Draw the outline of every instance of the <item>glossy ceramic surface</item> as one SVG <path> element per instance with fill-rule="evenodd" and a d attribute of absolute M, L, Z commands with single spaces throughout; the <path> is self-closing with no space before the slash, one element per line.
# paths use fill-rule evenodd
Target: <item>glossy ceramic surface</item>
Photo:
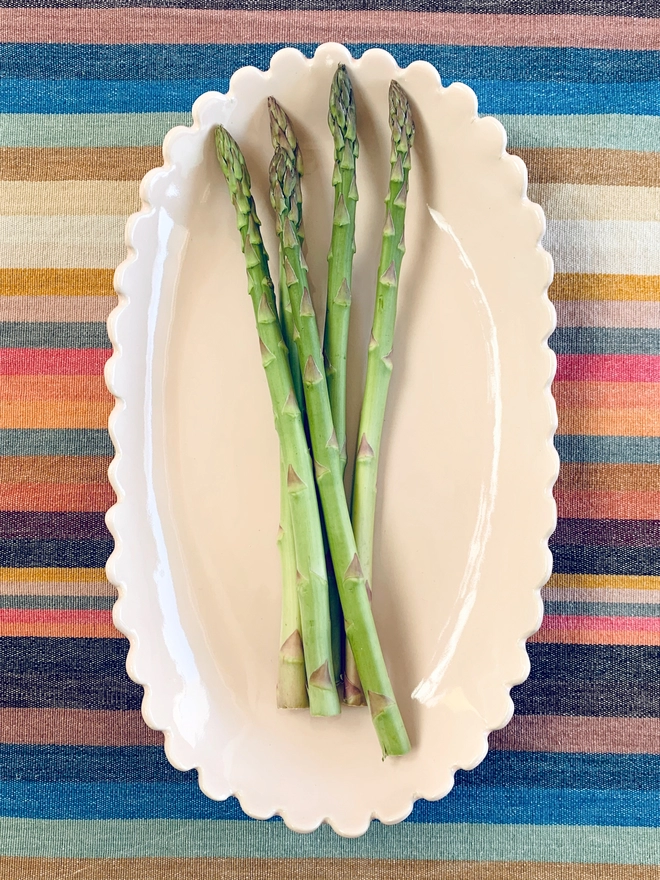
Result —
<path fill-rule="evenodd" d="M 387 52 L 371 49 L 356 62 L 342 46 L 327 44 L 310 60 L 290 48 L 277 53 L 268 72 L 245 67 L 233 76 L 228 95 L 206 93 L 194 104 L 194 126 L 170 131 L 164 145 L 165 166 L 148 174 L 142 184 L 143 209 L 127 224 L 128 257 L 115 274 L 120 303 L 108 322 L 114 350 L 105 375 L 117 402 L 109 425 L 117 453 L 110 474 L 119 499 L 106 518 L 117 545 L 106 570 L 119 589 L 114 622 L 130 639 L 128 674 L 146 687 L 142 713 L 150 726 L 165 731 L 167 756 L 178 769 L 199 768 L 201 788 L 214 799 L 237 795 L 244 810 L 255 818 L 280 814 L 294 830 L 311 830 L 325 820 L 344 835 L 362 834 L 373 816 L 389 824 L 405 818 L 417 797 L 436 799 L 450 791 L 455 769 L 473 767 L 486 755 L 488 731 L 505 724 L 513 713 L 509 689 L 529 674 L 524 639 L 541 625 L 540 590 L 552 570 L 547 540 L 556 522 L 551 490 L 559 464 L 551 441 L 557 419 L 549 389 L 556 362 L 546 343 L 555 318 L 546 293 L 553 269 L 539 242 L 545 226 L 541 210 L 526 199 L 526 171 L 521 161 L 504 153 L 505 134 L 497 120 L 477 117 L 475 94 L 459 83 L 443 89 L 436 70 L 420 61 L 401 71 Z M 328 88 L 338 61 L 347 62 L 355 87 L 361 145 L 353 314 L 350 345 L 350 432 L 355 432 L 370 327 L 389 161 L 387 86 L 396 77 L 410 95 L 417 123 L 392 381 L 381 468 L 373 610 L 414 750 L 406 757 L 382 762 L 367 710 L 349 710 L 330 720 L 275 708 L 280 579 L 275 540 L 279 511 L 278 450 L 233 211 L 214 153 L 213 126 L 224 123 L 245 150 L 270 253 L 277 253 L 265 179 L 270 153 L 266 97 L 273 93 L 294 119 L 305 160 L 305 223 L 313 298 L 322 314 L 332 207 L 332 145 L 326 122 Z"/>

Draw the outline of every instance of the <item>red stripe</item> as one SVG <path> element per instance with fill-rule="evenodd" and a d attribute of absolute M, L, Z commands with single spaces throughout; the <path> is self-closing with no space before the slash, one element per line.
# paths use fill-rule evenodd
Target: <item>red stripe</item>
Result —
<path fill-rule="evenodd" d="M 557 372 L 555 377 L 557 381 L 601 381 L 624 382 L 660 382 L 660 356 L 654 355 L 577 355 L 572 354 L 557 356 Z"/>
<path fill-rule="evenodd" d="M 108 349 L 26 349 L 0 348 L 0 375 L 101 375 L 105 364 L 112 352 Z"/>

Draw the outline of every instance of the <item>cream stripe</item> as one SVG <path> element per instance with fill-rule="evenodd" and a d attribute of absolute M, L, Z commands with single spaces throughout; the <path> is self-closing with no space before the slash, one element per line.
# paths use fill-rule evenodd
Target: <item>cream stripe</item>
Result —
<path fill-rule="evenodd" d="M 528 189 L 528 197 L 542 206 L 549 220 L 609 220 L 656 221 L 660 220 L 660 187 L 608 186 L 553 183 L 531 183 Z"/>
<path fill-rule="evenodd" d="M 0 268 L 113 268 L 126 256 L 123 236 L 126 219 L 125 215 L 35 217 L 20 215 L 0 218 Z M 550 220 L 543 244 L 555 258 L 555 271 L 571 273 L 616 273 L 647 275 L 660 275 L 660 222 L 604 221 L 554 221 Z"/>
<path fill-rule="evenodd" d="M 0 321 L 53 321 L 57 322 L 104 321 L 117 303 L 116 296 L 76 296 L 0 296 Z"/>
<path fill-rule="evenodd" d="M 553 255 L 555 272 L 566 273 L 592 273 L 653 275 L 660 274 L 660 223 L 647 221 L 603 221 L 549 220 L 543 246 Z"/>
<path fill-rule="evenodd" d="M 555 304 L 558 326 L 571 327 L 620 327 L 643 328 L 660 328 L 660 302 L 623 301 L 556 300 Z"/>
<path fill-rule="evenodd" d="M 660 604 L 660 590 L 590 589 L 545 587 L 543 591 L 543 598 L 547 601 L 603 602 L 612 603 L 629 603 Z"/>
<path fill-rule="evenodd" d="M 138 181 L 106 181 L 100 180 L 78 181 L 24 181 L 0 180 L 0 215 L 36 215 L 40 216 L 63 215 L 128 215 L 140 209 L 139 186 Z"/>
<path fill-rule="evenodd" d="M 36 217 L 22 215 L 9 217 L 0 217 L 0 268 L 115 268 L 125 256 L 124 229 L 126 222 L 126 216 L 68 216 Z"/>

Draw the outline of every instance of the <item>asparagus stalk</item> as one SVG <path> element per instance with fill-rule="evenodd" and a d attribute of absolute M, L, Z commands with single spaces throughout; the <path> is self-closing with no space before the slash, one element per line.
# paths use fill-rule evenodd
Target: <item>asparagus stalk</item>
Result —
<path fill-rule="evenodd" d="M 411 747 L 387 672 L 356 547 L 343 485 L 343 472 L 326 383 L 322 372 L 323 362 L 317 321 L 308 286 L 306 268 L 293 220 L 297 211 L 295 193 L 300 177 L 287 150 L 277 147 L 270 168 L 271 201 L 279 218 L 287 284 L 293 313 L 297 347 L 301 365 L 316 477 L 323 508 L 332 558 L 340 595 L 346 630 L 367 695 L 368 704 L 384 757 L 405 754 Z M 287 130 L 291 127 L 282 110 Z"/>
<path fill-rule="evenodd" d="M 386 217 L 382 241 L 374 315 L 368 353 L 366 381 L 358 432 L 358 443 L 353 482 L 352 505 L 352 522 L 359 555 L 368 585 L 372 584 L 373 564 L 373 544 L 379 455 L 388 391 L 392 369 L 392 354 L 400 270 L 405 249 L 404 240 L 404 226 L 412 145 L 414 138 L 414 124 L 408 100 L 401 86 L 393 80 L 389 92 L 389 108 L 392 137 L 390 182 L 386 201 Z M 351 658 L 346 656 L 346 675 L 354 675 Z"/>
<path fill-rule="evenodd" d="M 359 152 L 356 123 L 356 114 L 351 82 L 345 66 L 340 63 L 333 79 L 330 95 L 328 122 L 334 141 L 335 164 L 332 179 L 335 192 L 332 235 L 328 260 L 328 276 L 324 343 L 325 371 L 332 413 L 342 465 L 345 470 L 347 460 L 346 445 L 346 367 L 351 298 L 353 256 L 355 252 L 355 218 L 358 195 L 356 183 L 356 161 Z"/>
<path fill-rule="evenodd" d="M 290 709 L 305 708 L 309 706 L 303 646 L 301 636 L 302 625 L 297 590 L 297 567 L 292 520 L 287 488 L 287 470 L 283 458 L 280 465 L 281 479 L 281 490 L 280 526 L 277 539 L 280 554 L 282 577 L 282 607 L 280 633 L 280 646 L 278 667 L 277 700 L 278 707 Z"/>
<path fill-rule="evenodd" d="M 283 464 L 286 469 L 286 486 L 292 519 L 297 565 L 297 588 L 302 630 L 302 641 L 307 675 L 310 711 L 314 715 L 335 715 L 340 711 L 331 656 L 328 585 L 319 513 L 314 484 L 314 477 L 300 410 L 296 400 L 286 349 L 277 315 L 273 288 L 251 188 L 250 177 L 240 148 L 224 128 L 216 129 L 216 150 L 222 171 L 227 181 L 236 212 L 248 277 L 248 289 L 253 304 L 262 357 L 274 411 L 275 426 L 279 436 Z M 296 629 L 283 645 L 299 659 L 301 638 Z"/>
<path fill-rule="evenodd" d="M 281 148 L 295 165 L 298 175 L 294 191 L 295 209 L 291 217 L 297 235 L 302 245 L 304 234 L 302 214 L 302 192 L 300 181 L 303 171 L 302 155 L 295 134 L 284 113 L 275 99 L 271 97 L 268 101 L 271 125 L 271 138 L 274 149 Z M 280 239 L 279 253 L 280 277 L 279 285 L 280 293 L 280 314 L 283 336 L 289 352 L 289 358 L 294 386 L 300 408 L 305 417 L 305 405 L 300 364 L 294 340 L 295 336 L 292 311 L 288 291 L 281 239 L 282 230 L 278 215 L 276 212 L 276 230 Z M 321 509 L 321 521 L 329 586 L 332 652 L 336 686 L 340 687 L 342 683 L 342 650 L 345 638 L 339 595 L 331 558 L 323 514 Z"/>

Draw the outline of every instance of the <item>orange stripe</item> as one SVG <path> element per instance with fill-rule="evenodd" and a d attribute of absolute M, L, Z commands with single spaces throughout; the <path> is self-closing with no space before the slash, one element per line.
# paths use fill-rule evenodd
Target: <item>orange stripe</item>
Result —
<path fill-rule="evenodd" d="M 640 408 L 627 409 L 577 408 L 560 408 L 558 412 L 558 433 L 569 435 L 649 436 L 660 436 L 660 409 Z"/>
<path fill-rule="evenodd" d="M 0 375 L 0 401 L 86 401 L 104 402 L 110 405 L 114 402 L 106 387 L 103 376 L 85 375 Z"/>
<path fill-rule="evenodd" d="M 63 484 L 49 483 L 39 484 L 17 483 L 0 484 L 0 510 L 29 511 L 105 511 L 115 503 L 116 497 L 109 483 L 101 484 Z"/>
<path fill-rule="evenodd" d="M 605 409 L 660 408 L 660 384 L 647 382 L 558 381 L 553 384 L 553 394 L 558 406 L 564 408 L 601 408 Z"/>
<path fill-rule="evenodd" d="M 74 428 L 103 429 L 107 427 L 109 414 L 113 405 L 109 401 L 100 403 L 96 402 L 59 400 L 59 401 L 0 401 L 0 428 L 10 429 L 14 428 L 41 429 Z"/>
<path fill-rule="evenodd" d="M 530 638 L 531 642 L 573 644 L 600 644 L 643 645 L 655 646 L 660 645 L 660 633 L 654 632 L 608 631 L 568 630 L 564 628 L 553 629 L 549 628 L 544 628 Z"/>
<path fill-rule="evenodd" d="M 0 637 L 42 637 L 65 638 L 105 638 L 114 639 L 123 638 L 123 635 L 110 624 L 98 623 L 77 624 L 73 623 L 49 623 L 45 624 L 35 623 L 10 623 L 0 622 Z"/>
<path fill-rule="evenodd" d="M 554 490 L 559 516 L 569 518 L 620 519 L 636 519 L 651 520 L 660 519 L 660 492 L 578 491 Z"/>

